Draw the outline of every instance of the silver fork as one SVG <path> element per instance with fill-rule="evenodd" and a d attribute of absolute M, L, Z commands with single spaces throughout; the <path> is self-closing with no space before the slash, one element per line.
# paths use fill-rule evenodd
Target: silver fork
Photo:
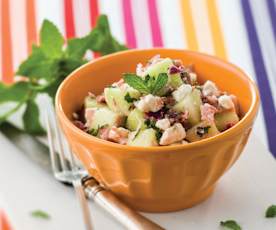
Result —
<path fill-rule="evenodd" d="M 88 175 L 87 171 L 78 167 L 73 156 L 72 152 L 68 146 L 68 144 L 66 145 L 57 123 L 56 118 L 53 113 L 47 111 L 46 120 L 47 131 L 49 147 L 51 163 L 54 176 L 58 181 L 68 184 L 72 184 L 74 188 L 80 203 L 81 207 L 86 230 L 93 230 L 92 223 L 90 213 L 87 201 L 82 183 L 82 179 Z M 69 156 L 69 163 L 65 156 L 65 150 Z"/>

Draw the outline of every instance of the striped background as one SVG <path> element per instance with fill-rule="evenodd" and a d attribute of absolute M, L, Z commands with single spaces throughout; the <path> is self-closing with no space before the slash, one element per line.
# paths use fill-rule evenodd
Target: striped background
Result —
<path fill-rule="evenodd" d="M 112 31 L 116 38 L 132 48 L 160 47 L 181 48 L 196 50 L 216 55 L 241 67 L 258 83 L 261 95 L 262 107 L 255 126 L 255 131 L 276 157 L 276 42 L 276 0 L 271 0 L 0 0 L 0 79 L 11 84 L 13 80 L 13 72 L 30 51 L 32 43 L 37 41 L 38 31 L 44 18 L 48 18 L 56 24 L 67 38 L 85 35 L 95 24 L 98 15 L 103 12 L 109 16 Z M 99 56 L 96 52 L 93 57 Z"/>

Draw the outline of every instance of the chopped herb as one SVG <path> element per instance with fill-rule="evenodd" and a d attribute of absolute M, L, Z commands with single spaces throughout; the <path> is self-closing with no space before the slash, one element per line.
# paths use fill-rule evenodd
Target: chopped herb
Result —
<path fill-rule="evenodd" d="M 139 99 L 133 98 L 131 97 L 129 93 L 129 92 L 125 95 L 124 99 L 129 103 L 133 103 L 133 102 L 138 100 Z"/>
<path fill-rule="evenodd" d="M 266 215 L 265 213 L 266 218 L 271 218 L 276 217 L 276 205 L 272 205 L 268 207 L 266 211 Z"/>
<path fill-rule="evenodd" d="M 154 130 L 156 130 L 156 134 L 155 135 L 158 142 L 160 141 L 162 134 L 161 130 L 157 128 Z"/>
<path fill-rule="evenodd" d="M 207 126 L 205 127 L 197 127 L 196 132 L 196 134 L 200 137 L 201 137 L 206 134 L 207 134 L 209 130 L 211 127 L 212 126 Z"/>
<path fill-rule="evenodd" d="M 93 136 L 97 136 L 99 132 L 99 130 L 103 127 L 98 126 L 98 128 L 96 129 L 93 128 L 87 132 Z"/>
<path fill-rule="evenodd" d="M 145 125 L 149 128 L 154 128 L 155 129 L 156 128 L 155 123 L 156 125 L 156 121 L 152 119 L 146 119 L 144 123 L 145 123 Z"/>
<path fill-rule="evenodd" d="M 242 230 L 242 229 L 238 223 L 234 220 L 228 220 L 226 221 L 221 221 L 220 224 L 221 226 L 227 228 L 227 229 L 236 230 Z"/>
<path fill-rule="evenodd" d="M 168 81 L 168 76 L 166 73 L 162 73 L 158 75 L 157 79 L 148 75 L 144 79 L 136 75 L 136 74 L 135 74 L 128 73 L 124 74 L 124 80 L 127 84 L 140 92 L 144 94 L 149 94 L 158 95 L 161 90 L 165 87 Z"/>
<path fill-rule="evenodd" d="M 50 215 L 44 211 L 40 210 L 35 210 L 31 212 L 31 216 L 37 218 L 46 219 L 50 219 Z"/>

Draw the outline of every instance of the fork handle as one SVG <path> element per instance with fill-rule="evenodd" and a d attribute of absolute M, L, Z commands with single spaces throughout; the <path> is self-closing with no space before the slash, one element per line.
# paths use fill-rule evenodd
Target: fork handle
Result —
<path fill-rule="evenodd" d="M 163 230 L 165 229 L 145 217 L 140 214 L 129 207 L 115 196 L 114 194 L 109 191 L 98 185 L 93 186 L 87 186 L 85 189 L 87 197 L 94 200 L 95 202 L 109 213 L 123 225 L 128 229 L 135 230 Z"/>

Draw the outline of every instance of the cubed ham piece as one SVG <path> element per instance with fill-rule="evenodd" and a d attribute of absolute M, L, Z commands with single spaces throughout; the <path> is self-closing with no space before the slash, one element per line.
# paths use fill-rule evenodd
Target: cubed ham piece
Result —
<path fill-rule="evenodd" d="M 213 106 L 207 103 L 204 104 L 200 107 L 201 111 L 201 120 L 206 121 L 213 122 L 214 120 L 214 116 L 215 114 L 218 110 Z"/>

